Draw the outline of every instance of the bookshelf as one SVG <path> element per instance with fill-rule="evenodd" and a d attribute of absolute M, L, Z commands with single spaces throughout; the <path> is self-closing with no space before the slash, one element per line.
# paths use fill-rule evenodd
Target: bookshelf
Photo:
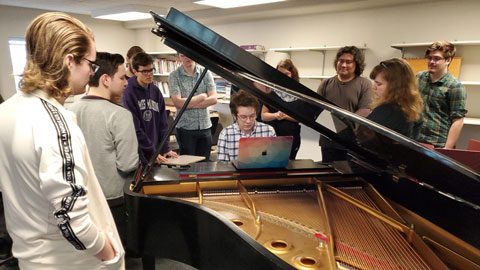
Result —
<path fill-rule="evenodd" d="M 153 57 L 154 81 L 155 85 L 159 88 L 165 98 L 169 98 L 170 94 L 168 84 L 168 80 L 169 74 L 182 65 L 177 59 L 175 51 L 158 51 L 156 52 L 146 52 Z M 212 73 L 214 80 L 215 80 L 218 99 L 218 102 L 223 102 L 229 103 L 230 95 L 230 88 L 231 84 L 216 74 Z"/>

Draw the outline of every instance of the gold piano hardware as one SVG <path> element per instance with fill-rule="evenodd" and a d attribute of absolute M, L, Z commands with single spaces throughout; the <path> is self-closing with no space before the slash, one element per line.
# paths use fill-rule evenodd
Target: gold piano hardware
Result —
<path fill-rule="evenodd" d="M 292 178 L 294 179 L 257 180 L 197 181 L 172 185 L 158 185 L 150 189 L 144 186 L 144 191 L 153 191 L 157 194 L 170 196 L 179 199 L 201 204 L 216 211 L 235 224 L 273 253 L 296 268 L 305 270 L 324 269 L 337 269 L 339 264 L 358 269 L 447 269 L 449 268 L 441 261 L 412 229 L 405 225 L 403 220 L 372 186 L 362 181 L 358 181 L 355 186 L 337 188 L 312 178 Z"/>

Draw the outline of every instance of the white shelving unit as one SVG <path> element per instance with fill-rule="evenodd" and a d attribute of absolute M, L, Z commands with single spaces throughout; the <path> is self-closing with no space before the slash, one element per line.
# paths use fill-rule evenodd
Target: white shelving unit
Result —
<path fill-rule="evenodd" d="M 391 44 L 392 48 L 400 50 L 402 54 L 402 59 L 405 55 L 405 51 L 410 48 L 419 48 L 424 47 L 426 48 L 434 42 L 419 42 L 417 43 L 405 43 Z M 456 46 L 480 46 L 480 40 L 471 40 L 467 41 L 451 41 L 452 44 Z M 465 125 L 480 125 L 480 118 L 476 117 L 467 117 L 463 119 Z M 480 81 L 461 81 L 465 87 L 467 91 L 469 87 L 472 88 L 472 87 L 476 89 L 480 85 Z M 468 96 L 466 100 L 468 101 Z"/>
<path fill-rule="evenodd" d="M 480 118 L 473 118 L 465 117 L 464 120 L 464 124 L 469 125 L 480 125 Z"/>
<path fill-rule="evenodd" d="M 291 59 L 291 53 L 304 52 L 320 52 L 322 55 L 322 70 L 321 75 L 301 76 L 299 77 L 302 79 L 320 79 L 320 80 L 329 78 L 333 76 L 335 75 L 333 75 L 329 76 L 324 74 L 325 68 L 325 55 L 327 51 L 336 51 L 345 46 L 318 46 L 314 47 L 301 47 L 279 48 L 272 48 L 268 50 L 270 51 L 282 53 L 287 53 Z M 360 49 L 363 50 L 367 49 L 366 44 L 363 46 L 356 46 Z"/>

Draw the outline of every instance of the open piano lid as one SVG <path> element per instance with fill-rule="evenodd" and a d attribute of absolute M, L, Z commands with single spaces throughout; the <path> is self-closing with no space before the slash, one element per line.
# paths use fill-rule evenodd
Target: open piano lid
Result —
<path fill-rule="evenodd" d="M 381 192 L 386 191 L 387 196 L 398 202 L 395 198 L 404 198 L 401 204 L 426 218 L 474 246 L 480 249 L 480 235 L 478 227 L 480 223 L 480 175 L 469 168 L 382 126 L 337 107 L 310 89 L 283 74 L 261 60 L 172 7 L 165 19 L 151 11 L 158 28 L 151 29 L 153 33 L 163 38 L 165 44 L 190 58 L 241 88 L 246 90 L 268 104 L 286 113 L 299 121 L 346 148 L 356 163 L 375 173 L 381 180 L 373 183 Z M 322 110 L 326 110 L 344 122 L 348 128 L 337 134 L 314 120 Z M 265 94 L 258 85 L 266 85 L 298 97 L 298 102 L 284 103 L 275 93 Z M 435 204 L 436 200 L 422 198 L 423 194 L 434 194 L 432 198 L 440 198 L 448 203 Z M 459 231 L 455 226 L 464 227 Z M 417 195 L 416 199 L 408 197 Z M 434 205 L 429 205 L 433 201 Z"/>

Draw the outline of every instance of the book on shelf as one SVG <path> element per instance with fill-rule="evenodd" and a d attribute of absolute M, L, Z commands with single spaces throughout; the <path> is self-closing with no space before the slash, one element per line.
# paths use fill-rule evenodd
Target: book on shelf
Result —
<path fill-rule="evenodd" d="M 153 66 L 155 74 L 167 74 L 174 71 L 174 70 L 178 68 L 181 64 L 180 62 L 176 60 L 172 60 L 164 58 L 160 58 L 156 57 L 153 60 Z"/>
<path fill-rule="evenodd" d="M 164 98 L 169 98 L 170 96 L 169 90 L 168 83 L 167 81 L 156 81 L 154 80 L 153 82 L 159 89 L 161 93 Z"/>
<path fill-rule="evenodd" d="M 242 45 L 239 47 L 245 50 L 265 50 L 265 46 L 261 45 Z"/>

